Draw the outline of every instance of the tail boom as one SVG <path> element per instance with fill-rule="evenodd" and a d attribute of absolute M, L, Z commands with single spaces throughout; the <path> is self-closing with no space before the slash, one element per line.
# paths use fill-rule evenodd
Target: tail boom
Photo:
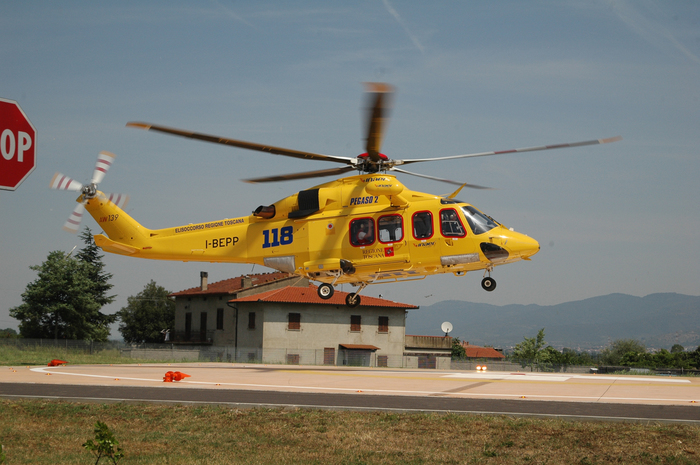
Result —
<path fill-rule="evenodd" d="M 248 224 L 249 218 L 227 219 L 213 222 L 196 224 L 156 230 L 145 228 L 102 193 L 98 192 L 94 198 L 85 199 L 81 196 L 78 201 L 86 201 L 85 208 L 103 230 L 105 234 L 94 235 L 95 243 L 106 252 L 148 259 L 186 261 L 221 262 L 247 263 L 248 256 L 244 240 Z"/>

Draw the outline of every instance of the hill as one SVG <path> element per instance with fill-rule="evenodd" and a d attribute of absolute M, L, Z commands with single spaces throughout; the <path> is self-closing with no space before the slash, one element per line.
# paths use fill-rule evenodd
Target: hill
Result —
<path fill-rule="evenodd" d="M 649 348 L 669 348 L 677 342 L 687 349 L 700 345 L 700 296 L 691 296 L 673 293 L 659 293 L 641 297 L 616 293 L 597 297 L 550 306 L 530 305 L 513 305 L 499 306 L 461 301 L 443 301 L 408 313 L 406 333 L 420 335 L 444 335 L 439 328 L 443 321 L 450 321 L 455 328 L 450 335 L 477 345 L 489 345 L 506 349 L 522 341 L 524 337 L 534 337 L 539 329 L 545 328 L 546 342 L 559 349 L 566 347 L 582 350 L 600 349 L 613 340 L 630 338 L 642 341 Z"/>

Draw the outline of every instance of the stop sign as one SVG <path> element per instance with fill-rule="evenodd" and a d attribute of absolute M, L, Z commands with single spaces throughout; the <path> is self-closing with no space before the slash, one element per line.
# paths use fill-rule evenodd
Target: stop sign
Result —
<path fill-rule="evenodd" d="M 34 169 L 36 165 L 36 130 L 19 106 L 15 101 L 0 98 L 0 189 L 15 190 L 20 184 Z"/>

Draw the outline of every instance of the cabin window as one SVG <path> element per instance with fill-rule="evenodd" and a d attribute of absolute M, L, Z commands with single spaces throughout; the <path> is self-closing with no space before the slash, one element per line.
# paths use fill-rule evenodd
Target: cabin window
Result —
<path fill-rule="evenodd" d="M 415 213 L 412 218 L 413 226 L 413 234 L 415 239 L 427 239 L 433 236 L 433 230 L 432 213 L 427 211 Z"/>
<path fill-rule="evenodd" d="M 375 242 L 374 223 L 372 218 L 359 218 L 350 222 L 350 236 L 351 244 L 355 246 L 364 246 L 373 244 Z"/>
<path fill-rule="evenodd" d="M 401 215 L 389 215 L 380 217 L 377 222 L 379 241 L 383 243 L 388 243 L 401 241 L 403 238 L 403 223 Z"/>
<path fill-rule="evenodd" d="M 441 210 L 440 214 L 442 235 L 446 237 L 464 237 L 466 233 L 462 223 L 455 209 L 447 209 Z"/>

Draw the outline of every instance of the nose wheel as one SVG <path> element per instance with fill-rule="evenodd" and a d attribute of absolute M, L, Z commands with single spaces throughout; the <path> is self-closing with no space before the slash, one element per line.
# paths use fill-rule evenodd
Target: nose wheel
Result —
<path fill-rule="evenodd" d="M 494 279 L 489 276 L 488 277 L 484 277 L 481 282 L 481 285 L 483 289 L 489 292 L 493 291 L 496 287 L 496 283 L 495 279 Z"/>

